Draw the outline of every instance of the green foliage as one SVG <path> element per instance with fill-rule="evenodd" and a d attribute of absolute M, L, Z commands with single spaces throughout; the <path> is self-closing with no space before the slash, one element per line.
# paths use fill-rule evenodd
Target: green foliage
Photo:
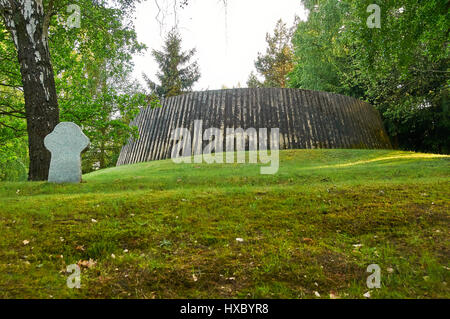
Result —
<path fill-rule="evenodd" d="M 352 67 L 357 72 L 350 80 L 365 89 L 365 98 L 379 108 L 383 115 L 389 132 L 396 144 L 405 149 L 413 149 L 433 152 L 450 153 L 450 111 L 447 104 L 448 97 L 449 65 L 448 31 L 450 27 L 450 20 L 447 1 L 439 0 L 424 1 L 410 0 L 408 1 L 389 1 L 381 4 L 381 29 L 368 29 L 360 21 L 364 16 L 364 5 L 368 5 L 369 1 L 352 2 L 350 10 L 354 13 L 348 22 L 349 28 L 353 33 L 345 32 L 345 40 L 351 48 L 352 58 Z"/>
<path fill-rule="evenodd" d="M 447 2 L 442 0 L 420 1 L 416 0 L 400 1 L 363 1 L 310 0 L 303 1 L 306 8 L 310 11 L 308 21 L 300 22 L 293 41 L 294 45 L 296 66 L 291 75 L 290 87 L 321 90 L 350 95 L 368 101 L 380 110 L 389 133 L 395 145 L 401 148 L 431 152 L 450 153 L 450 115 L 448 107 L 449 62 L 448 33 L 450 23 Z M 367 6 L 375 2 L 381 7 L 381 28 L 369 28 L 366 23 L 368 17 Z"/>
<path fill-rule="evenodd" d="M 273 36 L 269 34 L 266 34 L 266 40 L 268 47 L 265 54 L 258 53 L 258 56 L 255 62 L 256 71 L 263 77 L 263 82 L 259 81 L 256 75 L 252 72 L 249 77 L 247 84 L 248 87 L 279 87 L 284 88 L 288 79 L 288 74 L 292 71 L 294 66 L 293 61 L 293 54 L 291 44 L 292 30 L 288 29 L 285 23 L 280 19 L 276 25 Z"/>
<path fill-rule="evenodd" d="M 27 171 L 26 167 L 28 159 L 28 151 L 26 135 L 26 123 L 21 113 L 16 111 L 21 109 L 23 101 L 14 89 L 7 87 L 1 89 L 0 85 L 0 103 L 4 106 L 0 108 L 0 181 L 7 180 L 7 181 L 18 180 L 22 180 L 26 179 Z"/>
<path fill-rule="evenodd" d="M 13 42 L 10 40 L 10 36 L 0 18 L 0 181 L 5 180 L 22 180 L 26 179 L 27 150 L 26 137 L 26 124 L 24 112 L 24 107 L 23 94 L 21 86 L 21 78 Z"/>
<path fill-rule="evenodd" d="M 83 171 L 87 172 L 99 167 L 107 167 L 115 164 L 121 148 L 129 137 L 137 137 L 137 129 L 129 126 L 130 121 L 139 113 L 139 107 L 149 104 L 148 98 L 143 94 L 143 90 L 138 84 L 129 79 L 133 68 L 132 55 L 143 51 L 146 47 L 138 42 L 130 14 L 136 1 L 98 1 L 82 0 L 77 2 L 81 11 L 81 27 L 70 28 L 67 22 L 71 13 L 66 10 L 71 1 L 59 1 L 54 7 L 55 15 L 50 19 L 49 34 L 49 43 L 60 110 L 60 121 L 72 121 L 80 125 L 91 140 L 91 146 L 83 158 Z M 0 22 L 0 126 L 2 130 L 2 138 L 7 139 L 26 136 L 23 96 L 21 78 L 14 45 L 2 22 Z M 14 154 L 17 150 L 12 146 L 19 144 L 10 142 L 1 146 L 10 150 L 4 154 Z M 6 117 L 10 125 L 6 126 Z"/>
<path fill-rule="evenodd" d="M 200 72 L 197 62 L 195 62 L 188 64 L 195 54 L 196 50 L 195 48 L 185 52 L 181 51 L 181 37 L 176 29 L 172 29 L 166 36 L 162 51 L 154 50 L 153 49 L 152 54 L 159 66 L 160 72 L 156 75 L 160 83 L 158 84 L 152 81 L 147 75 L 143 74 L 143 76 L 151 92 L 161 98 L 175 96 L 185 92 L 189 92 L 192 88 L 193 84 L 200 78 Z"/>
<path fill-rule="evenodd" d="M 344 1 L 332 0 L 325 0 L 323 1 L 304 1 L 305 8 L 309 10 L 309 16 L 307 21 L 300 21 L 292 41 L 294 46 L 295 58 L 295 66 L 293 71 L 290 76 L 290 81 L 289 85 L 292 87 L 332 92 L 352 95 L 349 89 L 343 84 L 343 77 L 348 67 L 348 52 L 342 43 L 341 36 L 343 29 L 343 25 L 342 20 L 345 13 L 348 12 L 348 6 Z"/>
<path fill-rule="evenodd" d="M 129 79 L 133 68 L 132 55 L 143 51 L 146 47 L 137 41 L 134 26 L 127 15 L 127 11 L 104 5 L 96 5 L 87 0 L 81 9 L 85 13 L 80 28 L 68 29 L 63 23 L 55 23 L 52 29 L 54 35 L 51 39 L 52 54 L 55 71 L 58 75 L 56 82 L 61 112 L 61 121 L 73 121 L 81 126 L 91 141 L 90 147 L 83 157 L 83 171 L 88 172 L 94 169 L 114 166 L 122 147 L 130 137 L 137 137 L 137 129 L 129 126 L 132 119 L 138 114 L 140 106 L 147 105 L 146 97 L 138 83 Z M 66 21 L 67 16 L 62 15 L 61 20 Z"/>
<path fill-rule="evenodd" d="M 4 127 L 0 127 L 0 181 L 23 181 L 27 179 L 27 164 L 28 158 L 27 159 L 28 152 L 26 137 L 21 134 L 18 136 L 14 134 L 17 130 Z M 3 121 L 11 125 L 11 127 L 23 127 L 25 122 L 9 118 L 4 118 Z"/>

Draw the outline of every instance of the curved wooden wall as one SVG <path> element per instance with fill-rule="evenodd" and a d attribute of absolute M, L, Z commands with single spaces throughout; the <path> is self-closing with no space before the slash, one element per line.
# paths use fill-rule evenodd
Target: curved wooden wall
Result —
<path fill-rule="evenodd" d="M 203 130 L 210 127 L 220 128 L 225 137 L 225 128 L 280 128 L 280 149 L 345 148 L 384 149 L 392 148 L 377 110 L 369 104 L 350 97 L 324 92 L 294 89 L 264 88 L 250 88 L 194 92 L 165 99 L 162 103 L 162 108 L 144 108 L 131 124 L 138 127 L 140 136 L 139 140 L 131 140 L 122 149 L 117 165 L 128 164 L 170 158 L 174 142 L 170 140 L 172 130 L 176 128 L 188 128 L 193 138 L 194 120 L 203 120 Z"/>

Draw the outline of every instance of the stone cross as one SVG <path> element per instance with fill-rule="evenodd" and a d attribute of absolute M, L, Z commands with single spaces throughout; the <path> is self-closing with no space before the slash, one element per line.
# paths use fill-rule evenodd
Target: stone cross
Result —
<path fill-rule="evenodd" d="M 81 158 L 80 153 L 87 148 L 90 142 L 79 126 L 71 122 L 61 122 L 54 128 L 53 132 L 47 135 L 44 140 L 44 145 L 51 153 L 51 159 L 48 180 L 49 182 L 60 183 L 77 183 L 81 182 Z"/>

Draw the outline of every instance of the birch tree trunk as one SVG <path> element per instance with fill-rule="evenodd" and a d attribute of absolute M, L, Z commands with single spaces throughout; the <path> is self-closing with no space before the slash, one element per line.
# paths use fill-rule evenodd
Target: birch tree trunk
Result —
<path fill-rule="evenodd" d="M 48 27 L 51 14 L 53 1 L 49 1 L 49 6 L 47 15 L 44 11 L 42 0 L 0 0 L 0 12 L 5 24 L 12 36 L 17 52 L 23 85 L 29 145 L 29 152 L 30 162 L 28 179 L 34 181 L 47 180 L 51 154 L 45 147 L 43 142 L 46 135 L 50 133 L 59 122 L 59 110 L 55 86 L 54 75 L 49 52 L 48 41 Z"/>

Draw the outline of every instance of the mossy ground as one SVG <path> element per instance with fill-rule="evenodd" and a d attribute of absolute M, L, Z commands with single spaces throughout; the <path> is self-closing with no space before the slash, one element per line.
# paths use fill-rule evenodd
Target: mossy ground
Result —
<path fill-rule="evenodd" d="M 174 164 L 169 160 L 117 167 L 85 175 L 83 183 L 76 185 L 54 185 L 46 183 L 0 183 L 0 297 L 5 298 L 317 298 L 317 291 L 322 298 L 364 298 L 368 264 L 378 264 L 381 268 L 381 288 L 370 290 L 371 298 L 449 298 L 449 242 L 450 157 L 394 151 L 340 150 L 291 150 L 280 152 L 280 169 L 277 175 L 260 175 L 258 165 L 240 165 Z M 80 289 L 67 288 L 67 265 L 90 259 L 97 263 L 91 267 L 82 267 Z"/>

